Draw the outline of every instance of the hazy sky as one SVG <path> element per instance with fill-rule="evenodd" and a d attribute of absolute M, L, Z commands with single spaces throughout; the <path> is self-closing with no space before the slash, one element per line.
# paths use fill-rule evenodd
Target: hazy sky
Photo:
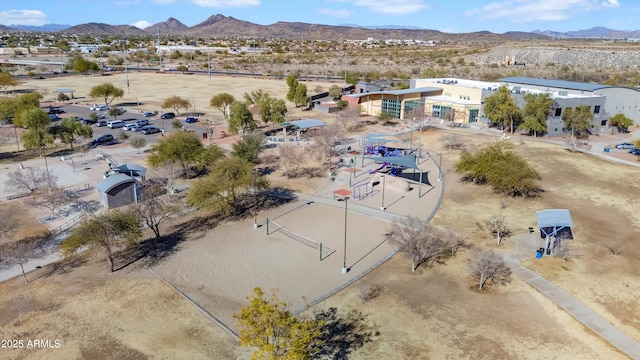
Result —
<path fill-rule="evenodd" d="M 0 0 L 0 25 L 41 25 L 50 23 L 76 25 L 91 22 L 97 22 L 115 25 L 132 25 L 143 28 L 173 17 L 188 26 L 194 26 L 216 13 L 259 24 L 266 25 L 281 21 L 336 25 L 382 26 L 387 25 L 410 26 L 447 32 L 469 32 L 487 30 L 493 32 L 545 30 L 562 31 L 580 30 L 600 26 L 621 30 L 640 30 L 640 0 L 313 0 Z"/>

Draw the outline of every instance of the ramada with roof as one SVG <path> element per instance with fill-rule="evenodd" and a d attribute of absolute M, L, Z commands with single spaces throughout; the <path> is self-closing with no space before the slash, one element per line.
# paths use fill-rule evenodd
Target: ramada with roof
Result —
<path fill-rule="evenodd" d="M 520 107 L 525 107 L 524 94 L 531 93 L 549 93 L 555 101 L 548 122 L 548 136 L 559 136 L 564 132 L 562 114 L 566 109 L 585 105 L 590 107 L 593 114 L 592 133 L 609 130 L 609 119 L 617 114 L 622 114 L 633 120 L 634 124 L 640 125 L 640 90 L 632 88 L 558 80 L 552 80 L 522 77 L 506 77 L 497 82 L 488 82 L 448 78 L 411 79 L 409 89 L 397 90 L 386 90 L 369 83 L 362 82 L 358 84 L 354 93 L 341 97 L 351 106 L 357 106 L 362 114 L 377 116 L 384 112 L 390 114 L 395 118 L 403 120 L 415 120 L 426 116 L 459 123 L 476 123 L 482 126 L 488 122 L 483 113 L 484 99 L 493 94 L 502 86 L 507 86 Z"/>

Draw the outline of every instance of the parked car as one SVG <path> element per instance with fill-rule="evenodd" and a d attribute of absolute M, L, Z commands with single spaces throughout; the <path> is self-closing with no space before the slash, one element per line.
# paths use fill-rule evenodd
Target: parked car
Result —
<path fill-rule="evenodd" d="M 60 120 L 60 118 L 58 114 L 51 114 L 50 113 L 49 118 L 51 121 Z"/>
<path fill-rule="evenodd" d="M 113 120 L 115 121 L 111 121 L 107 122 L 107 127 L 110 128 L 114 129 L 117 128 L 121 128 L 125 126 L 125 122 L 121 120 Z"/>
<path fill-rule="evenodd" d="M 143 120 L 139 120 L 135 121 L 135 124 L 139 125 L 141 127 L 148 125 L 149 125 L 149 121 L 145 119 L 141 119 Z"/>
<path fill-rule="evenodd" d="M 82 119 L 82 123 L 86 125 L 90 125 L 91 124 L 96 123 L 96 121 L 89 119 Z M 105 124 L 106 126 L 106 121 Z"/>
<path fill-rule="evenodd" d="M 111 143 L 114 139 L 113 135 L 109 134 L 105 134 L 94 140 L 93 139 L 93 144 L 96 145 Z"/>
<path fill-rule="evenodd" d="M 634 155 L 640 155 L 640 148 L 633 148 L 635 149 L 631 149 L 629 152 Z"/>
<path fill-rule="evenodd" d="M 100 106 L 100 105 L 94 103 L 90 108 L 90 110 L 95 111 L 97 111 Z"/>
<path fill-rule="evenodd" d="M 615 148 L 618 149 L 634 149 L 635 147 L 636 146 L 630 143 L 624 142 L 626 143 L 623 143 L 615 145 Z"/>
<path fill-rule="evenodd" d="M 169 113 L 165 113 L 161 115 L 161 118 L 164 119 L 170 119 L 175 118 L 175 114 L 171 112 L 167 112 Z"/>
<path fill-rule="evenodd" d="M 65 113 L 65 111 L 57 108 L 50 108 L 48 112 L 48 114 L 60 114 Z"/>
<path fill-rule="evenodd" d="M 188 123 L 194 123 L 199 121 L 199 119 L 194 117 L 187 117 L 185 121 Z"/>
<path fill-rule="evenodd" d="M 107 116 L 103 114 L 99 114 L 97 115 L 98 119 L 105 119 L 106 117 Z"/>
<path fill-rule="evenodd" d="M 105 120 L 100 120 L 96 122 L 96 126 L 99 127 L 106 127 L 107 125 L 107 121 Z"/>
<path fill-rule="evenodd" d="M 143 134 L 148 135 L 148 134 L 159 133 L 161 130 L 159 128 L 152 126 L 146 126 L 142 128 L 141 128 L 140 132 Z"/>
<path fill-rule="evenodd" d="M 151 117 L 157 115 L 153 112 L 146 112 L 142 114 L 144 115 L 142 116 L 147 117 Z"/>
<path fill-rule="evenodd" d="M 125 124 L 123 127 L 124 130 L 129 131 L 134 130 L 136 128 L 140 128 L 141 126 L 135 123 L 128 123 L 130 124 Z"/>

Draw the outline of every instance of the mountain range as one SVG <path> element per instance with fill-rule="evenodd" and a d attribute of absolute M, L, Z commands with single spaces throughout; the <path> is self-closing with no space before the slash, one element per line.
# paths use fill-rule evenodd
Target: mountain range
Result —
<path fill-rule="evenodd" d="M 218 14 L 211 16 L 202 22 L 191 27 L 185 25 L 175 18 L 171 18 L 143 29 L 128 25 L 113 25 L 102 23 L 89 23 L 77 25 L 48 24 L 40 26 L 13 25 L 8 27 L 0 24 L 0 32 L 13 32 L 17 31 L 38 32 L 56 32 L 78 34 L 111 35 L 125 35 L 174 34 L 196 36 L 226 37 L 235 36 L 255 36 L 271 38 L 300 38 L 302 33 L 307 39 L 336 39 L 341 36 L 351 39 L 365 39 L 370 37 L 382 39 L 457 40 L 486 41 L 499 40 L 507 38 L 536 38 L 540 39 L 549 38 L 569 39 L 574 38 L 607 38 L 611 39 L 640 38 L 640 30 L 632 31 L 626 31 L 610 29 L 603 27 L 595 27 L 590 29 L 565 32 L 546 31 L 535 30 L 531 32 L 519 32 L 513 31 L 502 34 L 497 34 L 486 31 L 456 34 L 405 26 L 388 25 L 380 26 L 362 26 L 347 24 L 337 26 L 294 22 L 279 22 L 268 25 L 261 25 Z"/>

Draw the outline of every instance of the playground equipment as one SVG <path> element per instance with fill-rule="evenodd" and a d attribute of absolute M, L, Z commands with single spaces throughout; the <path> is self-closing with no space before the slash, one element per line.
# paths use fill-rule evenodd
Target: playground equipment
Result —
<path fill-rule="evenodd" d="M 369 172 L 370 174 L 374 174 L 386 168 L 389 164 L 386 162 L 384 162 L 379 168 L 370 170 Z"/>

